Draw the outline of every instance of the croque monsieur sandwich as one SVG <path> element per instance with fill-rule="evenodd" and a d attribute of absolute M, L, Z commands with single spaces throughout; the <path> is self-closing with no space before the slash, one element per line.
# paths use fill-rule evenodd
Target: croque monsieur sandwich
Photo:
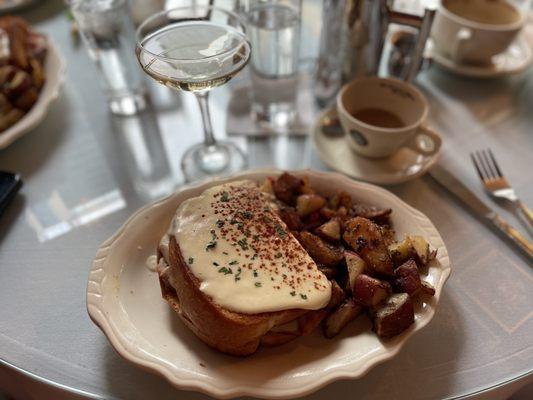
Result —
<path fill-rule="evenodd" d="M 330 301 L 332 285 L 278 215 L 276 203 L 271 195 L 262 192 L 254 182 L 245 180 L 229 183 L 207 189 L 200 196 L 188 199 L 179 206 L 166 236 L 162 239 L 158 249 L 158 272 L 163 296 L 187 326 L 206 344 L 225 353 L 236 355 L 248 355 L 254 353 L 260 345 L 277 344 L 284 342 L 280 335 L 290 339 L 290 334 L 275 329 L 301 317 L 313 310 L 323 309 Z"/>

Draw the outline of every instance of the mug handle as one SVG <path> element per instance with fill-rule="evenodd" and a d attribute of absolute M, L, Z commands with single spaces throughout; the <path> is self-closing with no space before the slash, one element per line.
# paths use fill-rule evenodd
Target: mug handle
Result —
<path fill-rule="evenodd" d="M 420 126 L 417 133 L 407 142 L 406 147 L 407 147 L 420 154 L 426 156 L 431 156 L 435 154 L 439 151 L 442 144 L 442 139 L 436 132 L 429 128 L 424 126 Z"/>
<path fill-rule="evenodd" d="M 473 38 L 473 32 L 468 28 L 462 26 L 456 34 L 452 48 L 452 52 L 451 56 L 454 62 L 459 63 L 463 61 L 465 49 L 465 44 Z"/>

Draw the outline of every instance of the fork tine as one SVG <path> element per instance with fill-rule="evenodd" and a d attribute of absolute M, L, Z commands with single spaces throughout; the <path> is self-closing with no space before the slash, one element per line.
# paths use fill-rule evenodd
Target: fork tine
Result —
<path fill-rule="evenodd" d="M 503 175 L 495 158 L 491 149 L 488 149 L 488 153 L 491 160 L 499 178 L 502 178 L 503 176 Z"/>
<path fill-rule="evenodd" d="M 489 180 L 495 179 L 496 175 L 492 167 L 492 165 L 487 155 L 487 154 L 486 150 L 485 150 L 480 151 L 483 162 L 483 163 L 486 167 L 489 175 Z"/>
<path fill-rule="evenodd" d="M 481 155 L 481 151 L 477 150 L 475 153 L 478 164 L 479 165 L 482 172 L 484 182 L 490 180 L 490 172 L 487 168 L 483 161 L 483 159 Z"/>
<path fill-rule="evenodd" d="M 470 155 L 471 158 L 477 172 L 481 180 L 483 181 L 485 180 L 483 175 L 480 169 L 480 166 L 479 166 L 474 153 L 471 152 Z"/>

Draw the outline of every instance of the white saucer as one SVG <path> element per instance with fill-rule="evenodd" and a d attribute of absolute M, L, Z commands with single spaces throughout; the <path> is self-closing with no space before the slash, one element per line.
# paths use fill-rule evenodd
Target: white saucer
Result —
<path fill-rule="evenodd" d="M 322 161 L 331 168 L 356 179 L 382 185 L 399 184 L 416 178 L 424 174 L 438 159 L 440 152 L 432 156 L 423 156 L 404 147 L 390 157 L 382 159 L 371 159 L 360 156 L 351 150 L 346 141 L 344 136 L 330 136 L 323 133 L 321 121 L 328 111 L 326 109 L 317 119 L 313 128 L 312 137 L 314 145 Z"/>
<path fill-rule="evenodd" d="M 442 67 L 459 75 L 478 78 L 489 78 L 509 75 L 521 73 L 531 65 L 533 60 L 533 53 L 524 35 L 520 34 L 514 42 L 509 47 L 506 51 L 493 57 L 491 64 L 485 65 L 475 65 L 459 64 L 435 51 L 430 51 L 431 56 L 436 63 Z"/>

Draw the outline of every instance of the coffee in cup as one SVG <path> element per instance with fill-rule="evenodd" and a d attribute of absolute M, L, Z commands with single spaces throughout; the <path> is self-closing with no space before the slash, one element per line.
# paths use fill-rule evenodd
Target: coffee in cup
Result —
<path fill-rule="evenodd" d="M 433 25 L 432 34 L 436 51 L 457 63 L 488 64 L 494 55 L 504 52 L 514 40 L 523 26 L 524 18 L 520 10 L 509 1 L 505 0 L 442 0 Z"/>
<path fill-rule="evenodd" d="M 373 158 L 386 157 L 391 155 L 403 147 L 407 147 L 420 154 L 429 156 L 438 152 L 441 145 L 441 137 L 423 125 L 428 113 L 428 104 L 422 93 L 410 84 L 396 79 L 373 77 L 367 77 L 354 80 L 343 87 L 337 97 L 337 112 L 349 146 L 360 155 Z"/>

